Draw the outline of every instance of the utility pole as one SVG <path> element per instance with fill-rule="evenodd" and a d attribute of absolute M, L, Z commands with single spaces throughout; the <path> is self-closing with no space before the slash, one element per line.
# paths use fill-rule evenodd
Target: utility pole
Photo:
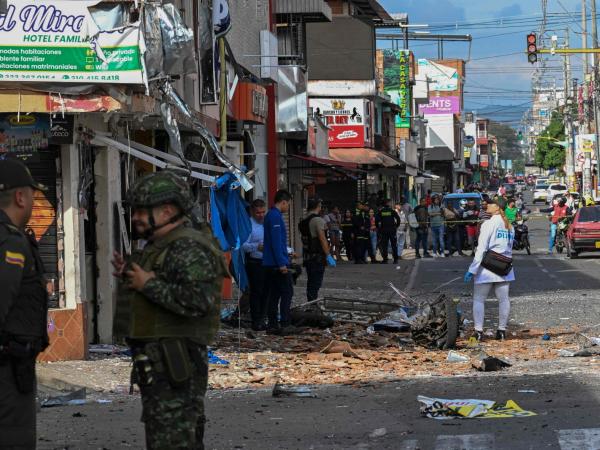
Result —
<path fill-rule="evenodd" d="M 598 89 L 597 85 L 598 79 L 598 56 L 595 52 L 593 55 L 593 86 L 594 88 L 591 96 L 592 98 L 592 105 L 594 117 L 594 128 L 595 138 L 594 145 L 596 164 L 596 174 L 595 181 L 593 184 L 593 191 L 596 197 L 598 194 L 598 186 L 600 183 L 600 137 L 599 130 L 600 114 L 598 100 Z M 591 0 L 592 34 L 592 46 L 594 49 L 598 48 L 597 23 L 596 16 L 596 0 Z"/>
<path fill-rule="evenodd" d="M 568 144 L 566 150 L 566 166 L 567 184 L 570 190 L 575 190 L 575 163 L 574 159 L 575 155 L 575 143 L 572 137 L 572 127 L 571 104 L 570 100 L 571 94 L 570 86 L 571 82 L 571 71 L 570 54 L 564 54 L 564 79 L 565 123 L 565 131 L 566 139 Z M 569 48 L 569 30 L 565 29 L 565 48 Z"/>
<path fill-rule="evenodd" d="M 584 74 L 583 85 L 583 101 L 584 117 L 582 129 L 584 134 L 589 134 L 590 130 L 589 123 L 589 92 L 588 77 L 589 73 L 588 56 L 586 53 L 583 60 L 583 70 Z M 583 195 L 589 195 L 592 193 L 592 188 L 591 155 L 589 152 L 585 152 L 585 158 L 583 170 Z M 587 0 L 582 0 L 582 15 L 581 19 L 582 31 L 582 48 L 587 49 Z"/>

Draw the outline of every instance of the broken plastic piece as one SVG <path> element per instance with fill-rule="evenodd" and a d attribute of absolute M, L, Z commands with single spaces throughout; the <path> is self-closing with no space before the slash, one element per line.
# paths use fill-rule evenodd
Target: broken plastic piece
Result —
<path fill-rule="evenodd" d="M 537 415 L 536 413 L 524 410 L 514 401 L 508 400 L 505 405 L 498 404 L 494 401 L 474 399 L 456 399 L 452 400 L 437 398 L 431 398 L 423 396 L 418 396 L 417 399 L 421 404 L 421 415 L 426 417 L 440 420 L 444 420 L 458 418 L 515 418 L 528 417 Z"/>
<path fill-rule="evenodd" d="M 272 393 L 272 397 L 289 397 L 312 398 L 317 398 L 317 395 L 313 393 L 309 386 L 288 386 L 277 383 L 274 387 Z"/>
<path fill-rule="evenodd" d="M 447 359 L 448 362 L 458 363 L 459 362 L 469 362 L 470 358 L 467 356 L 459 353 L 455 351 L 451 350 L 448 354 Z"/>
<path fill-rule="evenodd" d="M 211 351 L 208 351 L 208 360 L 209 364 L 220 365 L 229 365 L 229 361 L 228 361 L 217 356 Z"/>

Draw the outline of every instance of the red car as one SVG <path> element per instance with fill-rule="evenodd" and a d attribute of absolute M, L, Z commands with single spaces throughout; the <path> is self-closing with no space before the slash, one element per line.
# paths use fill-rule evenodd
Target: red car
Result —
<path fill-rule="evenodd" d="M 576 258 L 580 252 L 596 251 L 600 251 L 600 206 L 591 206 L 589 207 L 583 207 L 578 210 L 567 232 L 567 255 L 571 258 Z"/>

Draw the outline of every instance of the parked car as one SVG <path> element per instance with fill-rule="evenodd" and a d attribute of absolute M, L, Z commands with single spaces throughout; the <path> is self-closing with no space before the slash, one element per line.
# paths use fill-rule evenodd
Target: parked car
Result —
<path fill-rule="evenodd" d="M 581 252 L 596 251 L 600 251 L 600 206 L 581 207 L 575 215 L 574 219 L 567 233 L 567 255 L 571 258 L 576 258 Z"/>
<path fill-rule="evenodd" d="M 469 200 L 474 199 L 477 205 L 480 206 L 482 199 L 482 194 L 478 193 L 451 193 L 453 194 L 448 194 L 443 197 L 442 201 L 442 205 L 446 206 L 450 203 L 457 210 L 460 206 L 460 200 L 464 199 Z"/>
<path fill-rule="evenodd" d="M 523 192 L 527 187 L 526 182 L 523 180 L 517 180 L 515 183 L 517 190 L 517 192 Z"/>
<path fill-rule="evenodd" d="M 549 185 L 545 184 L 536 184 L 533 195 L 533 202 L 534 204 L 538 202 L 548 203 L 548 189 Z"/>
<path fill-rule="evenodd" d="M 551 183 L 553 184 L 549 184 L 548 191 L 548 198 L 553 198 L 558 194 L 560 194 L 565 195 L 568 191 L 567 186 L 563 184 L 557 183 Z"/>

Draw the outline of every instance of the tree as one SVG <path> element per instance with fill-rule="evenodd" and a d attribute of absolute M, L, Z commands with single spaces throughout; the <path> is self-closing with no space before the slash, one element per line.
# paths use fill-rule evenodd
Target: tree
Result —
<path fill-rule="evenodd" d="M 558 144 L 558 141 L 565 141 L 563 116 L 555 110 L 552 114 L 550 124 L 544 130 L 538 138 L 536 149 L 535 158 L 536 165 L 545 169 L 549 169 L 554 168 L 562 171 L 565 161 L 565 149 Z"/>
<path fill-rule="evenodd" d="M 498 158 L 500 160 L 514 160 L 522 159 L 523 155 L 520 144 L 518 140 L 516 131 L 511 127 L 495 121 L 490 121 L 489 129 L 489 133 L 493 135 L 497 138 Z"/>

